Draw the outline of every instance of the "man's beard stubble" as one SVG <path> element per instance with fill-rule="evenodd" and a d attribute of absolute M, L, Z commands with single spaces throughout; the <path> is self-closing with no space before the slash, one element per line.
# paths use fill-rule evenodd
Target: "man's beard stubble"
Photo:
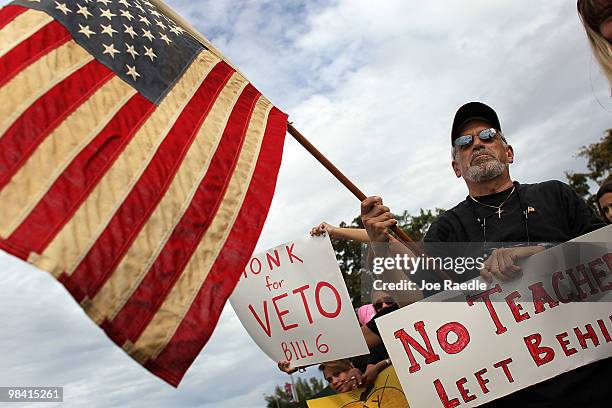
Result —
<path fill-rule="evenodd" d="M 493 151 L 483 147 L 482 149 L 472 152 L 470 159 L 470 164 L 478 154 L 486 153 L 491 157 L 476 164 L 471 164 L 470 165 L 464 175 L 467 180 L 477 183 L 491 180 L 501 175 L 508 166 L 508 163 L 502 163 L 497 157 Z"/>

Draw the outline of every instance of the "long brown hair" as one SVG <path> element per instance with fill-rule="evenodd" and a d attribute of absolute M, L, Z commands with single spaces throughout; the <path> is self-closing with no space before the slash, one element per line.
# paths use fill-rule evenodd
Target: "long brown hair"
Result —
<path fill-rule="evenodd" d="M 604 1 L 600 0 L 578 0 L 577 5 L 579 15 L 586 32 L 588 38 L 594 55 L 612 86 L 612 46 L 608 40 L 601 35 L 599 28 L 601 24 L 612 12 L 612 5 L 606 5 Z"/>

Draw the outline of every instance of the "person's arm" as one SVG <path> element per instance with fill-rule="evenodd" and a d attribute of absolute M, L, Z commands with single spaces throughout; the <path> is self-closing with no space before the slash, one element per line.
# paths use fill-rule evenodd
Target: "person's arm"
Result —
<path fill-rule="evenodd" d="M 389 358 L 382 360 L 375 364 L 368 364 L 366 369 L 364 373 L 362 374 L 361 379 L 362 377 L 363 386 L 367 388 L 375 382 L 378 375 L 381 371 L 392 365 L 391 361 Z"/>
<path fill-rule="evenodd" d="M 377 346 L 382 343 L 382 339 L 381 338 L 378 334 L 373 332 L 367 325 L 362 325 L 364 326 L 361 326 L 362 333 L 369 349 L 371 349 Z"/>
<path fill-rule="evenodd" d="M 309 235 L 316 236 L 324 235 L 325 233 L 329 234 L 330 238 L 339 239 L 353 240 L 359 242 L 368 242 L 369 240 L 367 233 L 365 229 L 355 228 L 347 228 L 334 226 L 323 221 L 322 223 L 312 228 Z"/>

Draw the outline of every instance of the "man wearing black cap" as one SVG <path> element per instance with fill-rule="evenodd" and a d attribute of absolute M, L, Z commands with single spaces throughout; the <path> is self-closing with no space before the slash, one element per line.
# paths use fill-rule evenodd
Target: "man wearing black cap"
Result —
<path fill-rule="evenodd" d="M 471 102 L 460 107 L 455 116 L 451 130 L 452 167 L 457 177 L 465 180 L 469 194 L 465 200 L 443 214 L 432 224 L 424 238 L 424 242 L 484 242 L 488 248 L 500 247 L 487 261 L 481 275 L 489 281 L 493 276 L 503 281 L 513 279 L 520 272 L 515 262 L 543 250 L 552 243 L 564 242 L 602 227 L 603 223 L 586 203 L 567 185 L 559 181 L 549 181 L 533 184 L 520 184 L 510 178 L 509 167 L 514 160 L 514 152 L 502 132 L 498 116 L 492 108 L 480 102 Z M 380 197 L 370 197 L 362 202 L 362 220 L 372 242 L 388 241 L 390 236 L 385 228 L 396 223 L 388 207 L 383 206 Z M 502 248 L 494 243 L 511 243 L 526 243 L 518 248 Z M 463 279 L 474 278 L 468 274 Z"/>
<path fill-rule="evenodd" d="M 458 278 L 463 281 L 474 278 L 479 272 L 486 281 L 495 278 L 504 281 L 511 280 L 521 273 L 518 261 L 543 250 L 553 243 L 564 242 L 604 226 L 589 206 L 567 185 L 556 180 L 533 184 L 520 184 L 510 178 L 509 166 L 514 160 L 514 151 L 503 135 L 498 117 L 493 109 L 481 102 L 470 102 L 459 108 L 454 119 L 451 132 L 452 167 L 457 177 L 465 180 L 469 194 L 465 200 L 441 215 L 430 227 L 424 239 L 425 243 L 479 243 L 480 248 L 492 250 L 482 270 L 464 274 Z M 610 364 L 607 360 L 572 371 L 493 402 L 492 406 L 534 407 L 555 406 L 591 407 L 612 406 L 612 394 L 609 386 L 602 386 L 602 379 L 610 376 Z M 372 242 L 389 242 L 390 236 L 386 229 L 395 222 L 389 208 L 383 205 L 380 197 L 368 197 L 361 205 L 362 220 Z M 417 282 L 437 280 L 433 274 L 419 271 L 409 279 Z M 524 243 L 505 248 L 503 243 Z M 394 254 L 376 252 L 379 257 Z M 421 292 L 419 298 L 430 294 Z"/>

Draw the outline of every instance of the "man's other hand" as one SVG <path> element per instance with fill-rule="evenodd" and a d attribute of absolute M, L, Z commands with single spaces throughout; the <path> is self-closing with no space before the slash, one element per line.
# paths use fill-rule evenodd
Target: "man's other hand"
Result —
<path fill-rule="evenodd" d="M 522 270 L 518 263 L 521 260 L 543 251 L 545 248 L 541 246 L 531 246 L 527 247 L 507 248 L 496 248 L 485 262 L 483 268 L 480 272 L 481 277 L 486 281 L 491 283 L 494 278 L 503 282 L 507 282 L 519 278 L 522 274 Z"/>

